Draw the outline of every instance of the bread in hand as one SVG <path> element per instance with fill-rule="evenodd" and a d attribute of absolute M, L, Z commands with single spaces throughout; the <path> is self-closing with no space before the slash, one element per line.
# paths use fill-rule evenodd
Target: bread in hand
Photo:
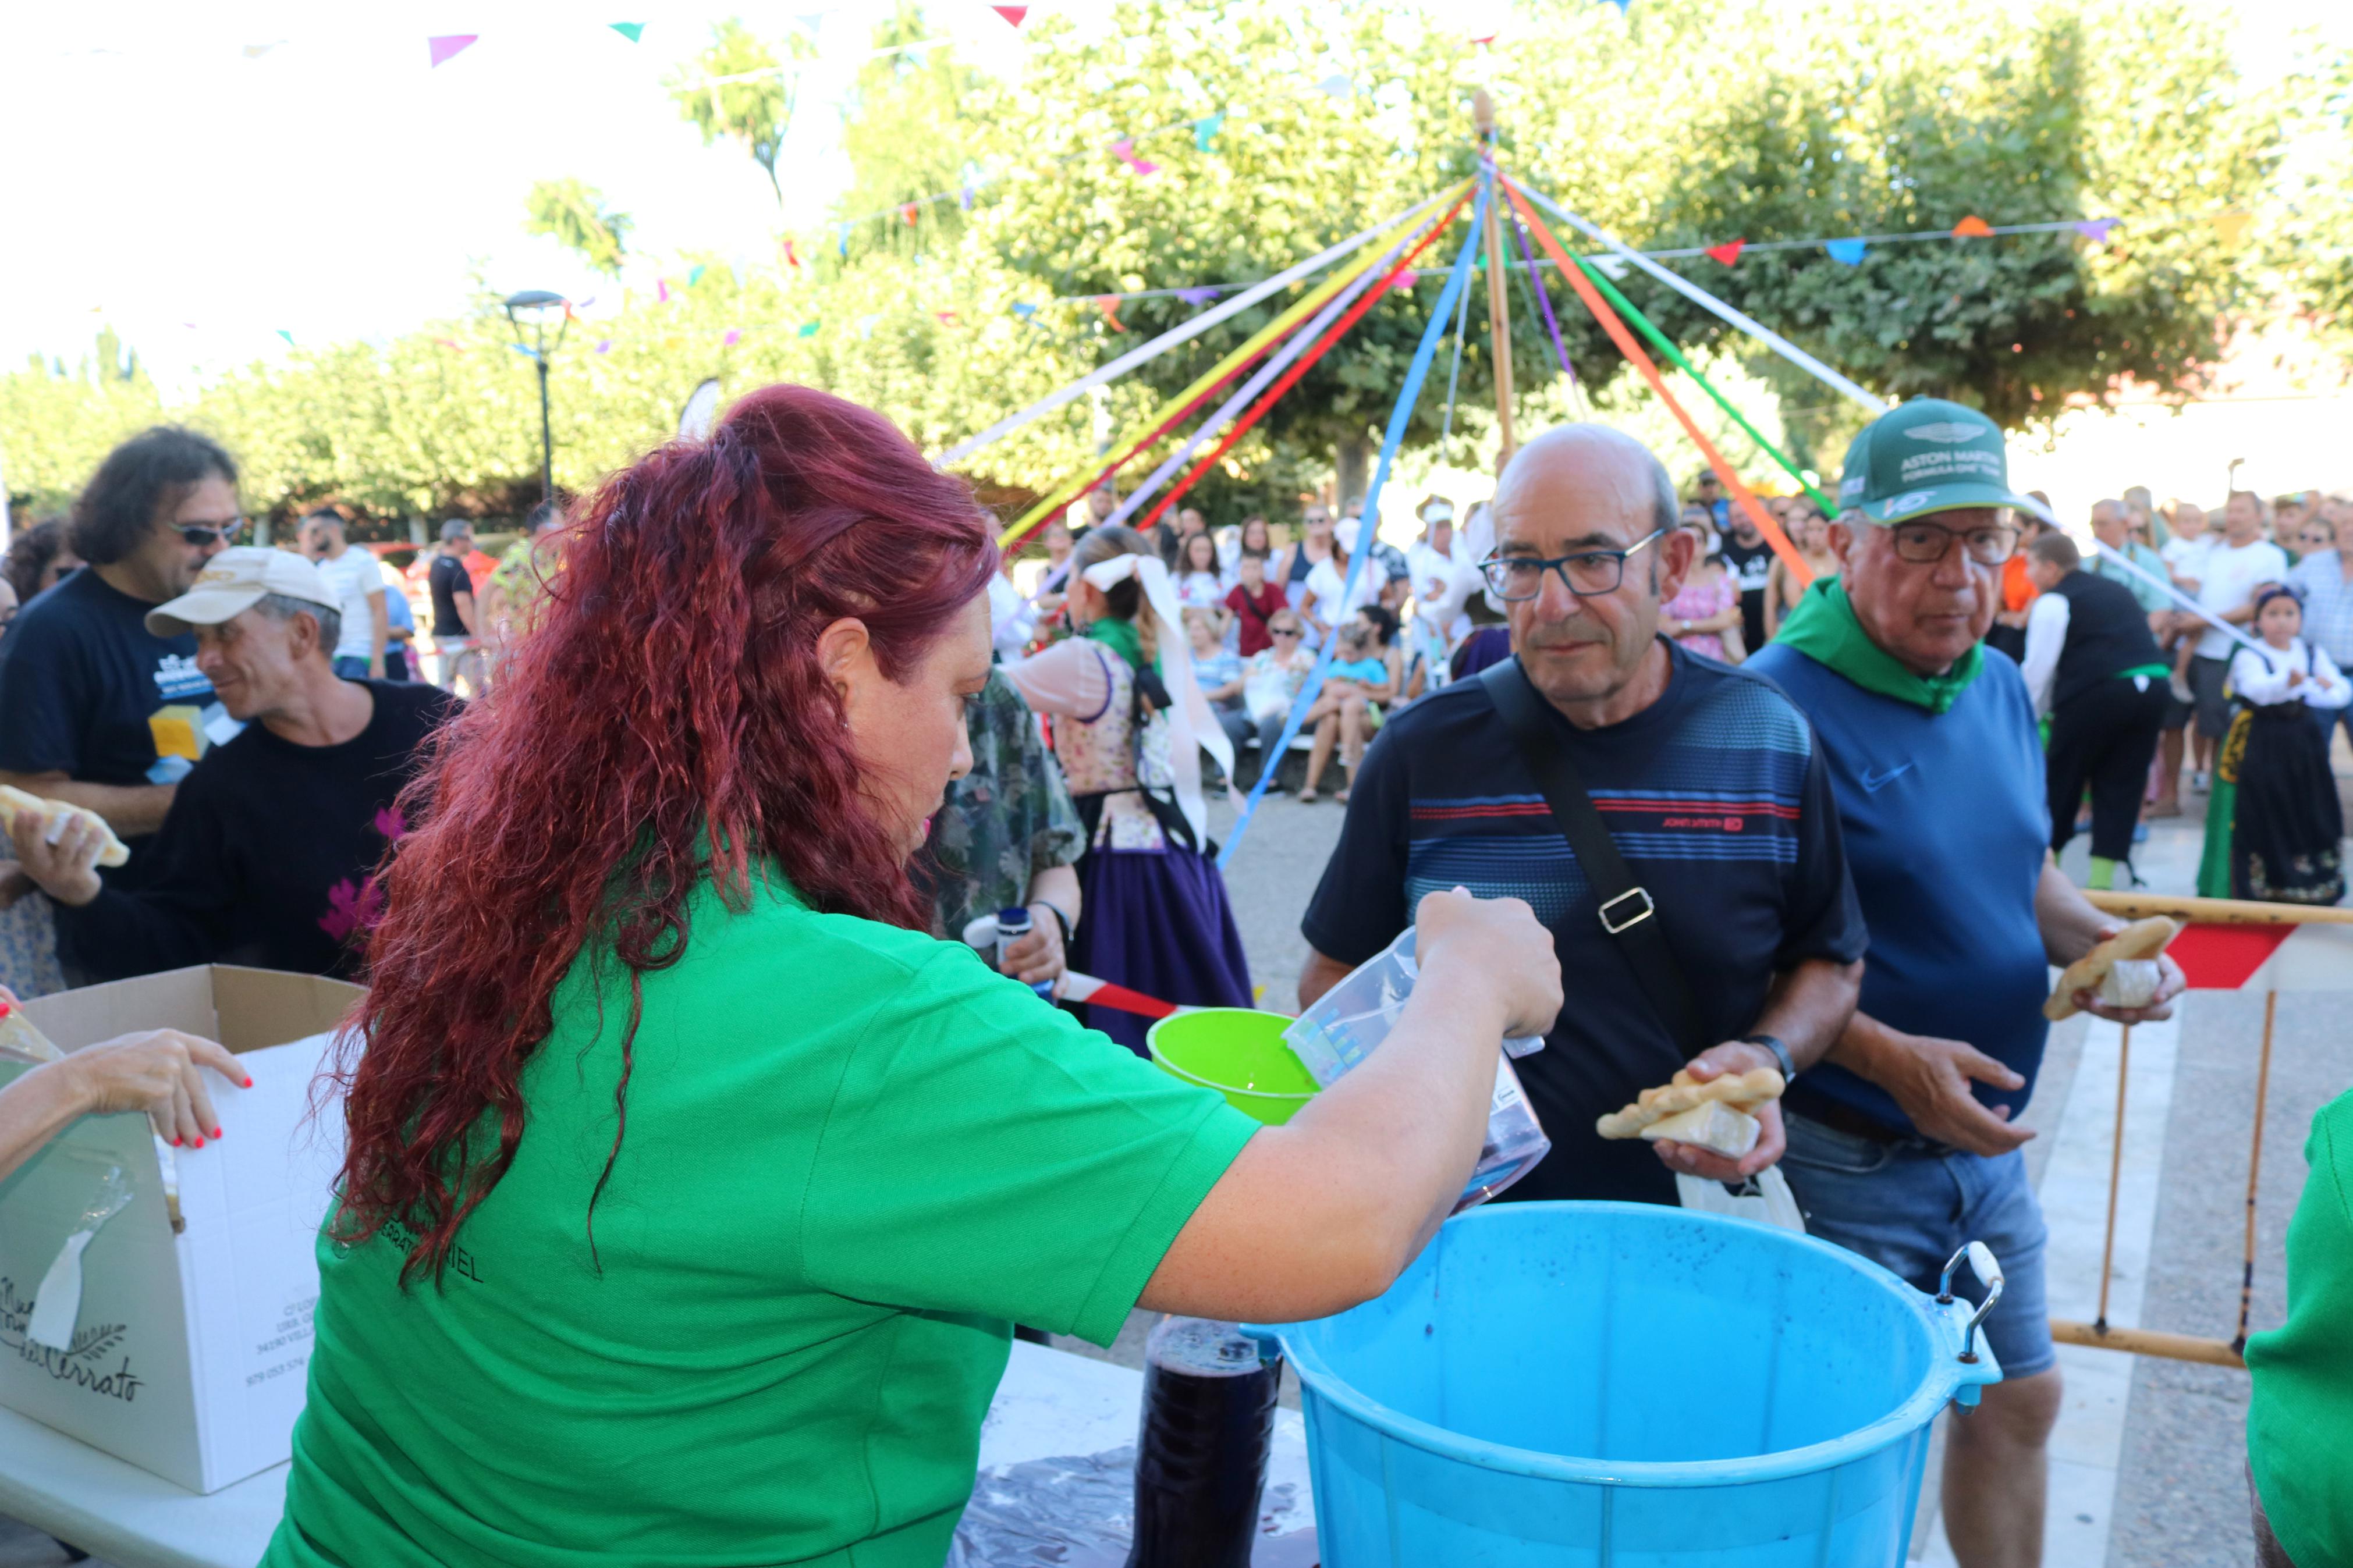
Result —
<path fill-rule="evenodd" d="M 1604 1139 L 1626 1139 L 1648 1135 L 1646 1128 L 1715 1101 L 1745 1112 L 1757 1103 L 1780 1097 L 1787 1086 L 1778 1069 L 1760 1067 L 1740 1074 L 1722 1076 L 1704 1083 L 1696 1082 L 1686 1070 L 1679 1070 L 1670 1084 L 1642 1090 L 1635 1103 L 1598 1119 L 1597 1131 Z"/>
<path fill-rule="evenodd" d="M 53 830 L 59 817 L 79 816 L 96 824 L 105 837 L 95 864 L 100 867 L 116 868 L 127 863 L 130 851 L 101 816 L 85 807 L 38 796 L 14 786 L 0 785 L 0 811 L 10 823 L 18 812 L 30 811 L 42 816 L 44 833 Z"/>
<path fill-rule="evenodd" d="M 2047 1020 L 2061 1021 L 2080 1011 L 2073 999 L 2079 990 L 2098 991 L 2119 962 L 2155 961 L 2183 926 L 2166 916 L 2154 916 L 2133 922 L 2093 949 L 2066 968 L 2042 1008 Z M 2103 997 L 2118 1005 L 2144 1005 L 2148 997 L 2137 1004 L 2121 1000 L 2127 993 L 2120 984 L 2116 997 Z M 2127 972 L 2137 993 L 2139 978 Z"/>

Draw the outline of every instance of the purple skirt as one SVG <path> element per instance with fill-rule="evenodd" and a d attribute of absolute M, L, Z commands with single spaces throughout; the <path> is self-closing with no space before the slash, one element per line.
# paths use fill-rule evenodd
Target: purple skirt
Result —
<path fill-rule="evenodd" d="M 1070 962 L 1073 969 L 1164 1001 L 1186 1005 L 1250 1007 L 1254 1005 L 1246 960 L 1220 874 L 1209 859 L 1178 848 L 1143 851 L 1090 850 L 1077 866 L 1084 901 Z M 1088 1005 L 1086 1022 L 1140 1055 L 1147 1055 L 1144 1038 L 1152 1020 L 1117 1009 Z"/>

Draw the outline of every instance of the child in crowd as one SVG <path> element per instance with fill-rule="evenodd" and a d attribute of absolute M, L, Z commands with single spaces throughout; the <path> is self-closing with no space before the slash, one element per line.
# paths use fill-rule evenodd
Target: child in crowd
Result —
<path fill-rule="evenodd" d="M 1237 584 L 1224 596 L 1224 606 L 1233 616 L 1238 634 L 1237 653 L 1247 660 L 1274 646 L 1270 630 L 1271 620 L 1289 606 L 1283 589 L 1268 581 L 1269 556 L 1265 552 L 1249 547 L 1247 531 L 1244 547 L 1236 563 Z"/>
<path fill-rule="evenodd" d="M 1363 619 L 1360 614 L 1337 628 L 1338 644 L 1322 688 L 1303 722 L 1314 724 L 1314 735 L 1304 782 L 1297 800 L 1303 804 L 1313 803 L 1336 742 L 1345 766 L 1353 781 L 1367 739 L 1379 721 L 1377 704 L 1395 696 L 1394 678 L 1388 663 L 1374 645 L 1374 631 Z M 1335 793 L 1335 799 L 1345 805 L 1350 792 L 1345 787 Z"/>
<path fill-rule="evenodd" d="M 1239 757 L 1253 728 L 1243 701 L 1245 682 L 1241 658 L 1225 647 L 1223 612 L 1214 608 L 1187 607 L 1182 612 L 1191 658 L 1194 678 Z M 1206 539 L 1208 535 L 1193 535 L 1191 539 Z"/>
<path fill-rule="evenodd" d="M 1218 609 L 1223 603 L 1229 589 L 1219 567 L 1214 540 L 1207 531 L 1185 534 L 1178 547 L 1178 559 L 1174 575 L 1179 604 L 1187 608 Z"/>
<path fill-rule="evenodd" d="M 2200 877 L 2200 894 L 2313 905 L 2334 905 L 2344 896 L 2343 816 L 2327 754 L 2327 733 L 2316 718 L 2346 707 L 2353 690 L 2328 654 L 2301 637 L 2301 603 L 2290 588 L 2271 588 L 2258 596 L 2254 623 L 2265 652 L 2242 647 L 2232 658 L 2230 682 L 2242 703 L 2217 756 L 2217 784 L 2210 808 L 2207 858 Z M 2228 886 L 2222 886 L 2218 859 L 2228 866 Z"/>

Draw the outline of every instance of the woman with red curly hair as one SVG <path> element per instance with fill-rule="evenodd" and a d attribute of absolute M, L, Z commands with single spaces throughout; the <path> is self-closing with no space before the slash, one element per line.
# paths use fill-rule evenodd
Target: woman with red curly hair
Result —
<path fill-rule="evenodd" d="M 405 800 L 412 830 L 390 859 L 357 1059 L 346 1062 L 348 1140 L 338 1206 L 322 1235 L 315 1348 L 271 1566 L 940 1564 L 974 1480 L 978 1435 L 1017 1320 L 1109 1342 L 1133 1307 L 1273 1321 L 1333 1312 L 1383 1290 L 1443 1218 L 1479 1152 L 1500 1037 L 1546 1028 L 1561 999 L 1549 939 L 1524 906 L 1436 893 L 1421 905 L 1422 981 L 1388 1047 L 1281 1128 L 1265 1128 L 1078 1025 L 959 944 L 935 941 L 908 867 L 947 784 L 969 765 L 964 704 L 989 678 L 991 531 L 963 480 L 936 472 L 880 416 L 810 389 L 780 385 L 744 399 L 708 441 L 667 445 L 611 479 L 572 525 L 565 564 L 507 680 L 441 733 L 441 755 Z"/>

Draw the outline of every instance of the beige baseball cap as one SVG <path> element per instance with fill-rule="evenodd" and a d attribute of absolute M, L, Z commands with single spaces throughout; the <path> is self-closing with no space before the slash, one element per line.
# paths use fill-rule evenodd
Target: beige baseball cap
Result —
<path fill-rule="evenodd" d="M 193 589 L 147 612 L 144 624 L 153 635 L 168 637 L 185 635 L 197 626 L 217 626 L 250 608 L 267 595 L 283 595 L 340 611 L 341 603 L 314 563 L 301 555 L 271 547 L 240 546 L 224 550 L 206 563 Z"/>

